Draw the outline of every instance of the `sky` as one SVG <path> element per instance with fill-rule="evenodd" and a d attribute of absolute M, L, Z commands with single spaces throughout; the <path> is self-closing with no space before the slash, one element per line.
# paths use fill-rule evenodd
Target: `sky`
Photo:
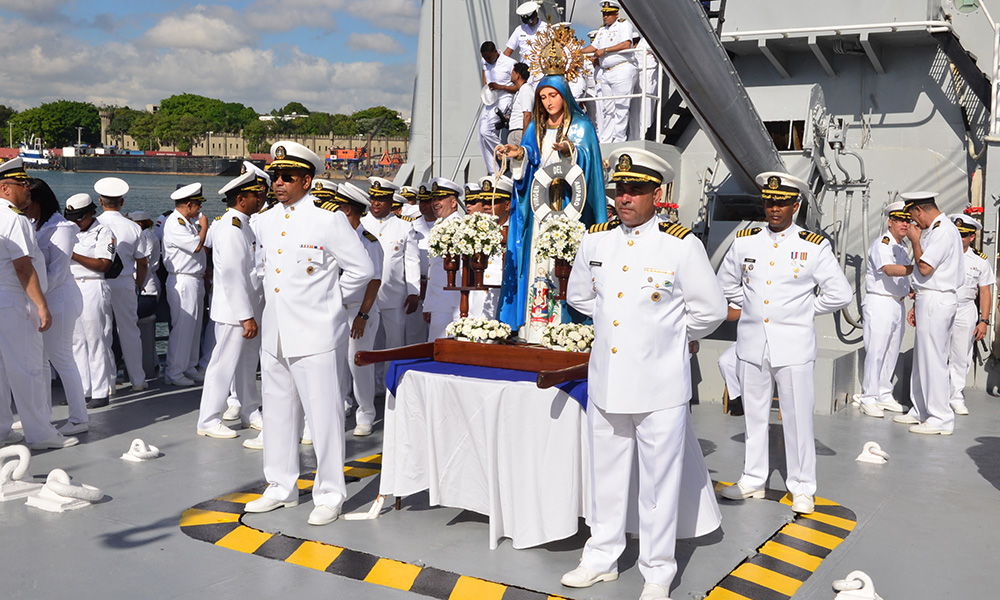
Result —
<path fill-rule="evenodd" d="M 244 104 L 264 114 L 295 100 L 313 111 L 347 114 L 381 104 L 410 116 L 421 0 L 226 0 L 199 3 L 179 0 L 0 0 L 0 103 L 21 110 L 59 99 L 141 108 L 175 94 L 192 93 Z M 586 14 L 593 27 L 600 23 L 598 0 L 567 0 L 579 14 Z"/>

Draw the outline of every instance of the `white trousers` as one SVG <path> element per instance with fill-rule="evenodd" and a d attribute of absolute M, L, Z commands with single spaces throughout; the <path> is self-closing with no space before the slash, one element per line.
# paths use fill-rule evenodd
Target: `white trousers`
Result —
<path fill-rule="evenodd" d="M 203 313 L 204 291 L 202 276 L 178 275 L 170 274 L 166 281 L 166 292 L 169 305 L 172 324 L 168 342 L 167 361 L 164 378 L 169 381 L 181 378 L 186 371 L 198 365 L 199 358 L 201 326 Z"/>
<path fill-rule="evenodd" d="M 777 385 L 785 451 L 787 477 L 786 488 L 792 494 L 814 495 L 817 487 L 813 414 L 815 401 L 814 392 L 814 361 L 799 365 L 771 367 L 766 350 L 764 361 L 760 367 L 740 360 L 740 376 L 745 417 L 745 465 L 741 480 L 744 485 L 755 488 L 764 488 L 770 471 L 769 460 L 769 438 L 768 433 L 774 383 Z"/>
<path fill-rule="evenodd" d="M 891 380 L 896 366 L 904 330 L 905 307 L 902 301 L 896 298 L 869 293 L 865 296 L 862 306 L 865 355 L 863 374 L 861 402 L 869 405 L 879 401 L 886 402 L 893 401 Z"/>
<path fill-rule="evenodd" d="M 948 359 L 949 369 L 950 394 L 949 398 L 950 402 L 964 402 L 964 389 L 972 362 L 974 339 L 974 331 L 979 319 L 979 313 L 974 301 L 958 304 L 951 334 Z"/>
<path fill-rule="evenodd" d="M 612 143 L 626 141 L 628 131 L 630 98 L 612 100 L 603 100 L 599 101 L 602 116 L 600 134 L 600 143 Z M 631 63 L 623 63 L 611 69 L 603 71 L 599 90 L 602 97 L 626 95 L 633 93 L 637 77 L 637 70 Z"/>
<path fill-rule="evenodd" d="M 74 326 L 73 337 L 73 354 L 81 380 L 84 395 L 97 399 L 108 398 L 114 379 L 114 361 L 112 351 L 112 310 L 109 290 L 105 280 L 101 279 L 77 280 L 77 285 L 82 295 L 83 305 L 82 311 Z"/>
<path fill-rule="evenodd" d="M 249 423 L 251 415 L 261 406 L 256 386 L 255 374 L 261 347 L 260 336 L 250 339 L 243 339 L 243 326 L 220 323 L 214 323 L 215 337 L 215 346 L 206 370 L 199 412 L 198 429 L 209 429 L 220 423 L 222 414 L 226 409 L 231 390 L 235 388 L 236 395 L 240 400 L 240 417 L 242 423 Z"/>
<path fill-rule="evenodd" d="M 721 354 L 718 361 L 718 366 L 728 391 L 730 399 L 740 397 L 741 391 L 739 376 L 739 360 L 736 351 L 736 345 L 734 342 L 730 347 Z"/>
<path fill-rule="evenodd" d="M 917 293 L 914 306 L 916 323 L 914 348 L 910 387 L 913 405 L 908 414 L 934 427 L 950 431 L 954 430 L 954 414 L 949 404 L 950 392 L 949 369 L 947 362 L 952 330 L 955 321 L 957 306 L 956 294 L 922 291 Z"/>
<path fill-rule="evenodd" d="M 140 384 L 145 381 L 145 374 L 143 368 L 143 355 L 139 329 L 137 325 L 137 290 L 133 278 L 129 276 L 107 280 L 115 324 L 117 329 L 123 357 L 132 385 Z"/>
<path fill-rule="evenodd" d="M 453 311 L 443 311 L 431 312 L 431 320 L 428 329 L 427 341 L 432 342 L 437 339 L 446 337 L 445 330 L 450 323 L 460 318 L 460 308 L 456 306 Z"/>
<path fill-rule="evenodd" d="M 418 302 L 417 310 L 410 314 L 405 315 L 405 344 L 409 345 L 428 342 L 428 325 L 423 319 L 423 300 Z"/>
<path fill-rule="evenodd" d="M 300 474 L 299 447 L 303 425 L 303 413 L 310 426 L 317 466 L 312 495 L 315 504 L 328 506 L 335 509 L 341 506 L 347 494 L 343 470 L 345 449 L 343 396 L 339 379 L 341 362 L 347 349 L 346 344 L 326 353 L 290 359 L 275 356 L 265 351 L 261 353 L 262 367 L 262 389 L 264 429 L 268 432 L 264 442 L 263 471 L 269 486 L 263 495 L 278 501 L 289 501 L 298 497 L 297 480 Z"/>
<path fill-rule="evenodd" d="M 380 322 L 380 312 L 374 308 L 370 313 L 370 317 L 366 325 L 364 335 L 358 339 L 350 338 L 348 342 L 348 354 L 346 358 L 352 383 L 354 399 L 358 407 L 356 414 L 356 424 L 361 425 L 370 425 L 374 423 L 376 414 L 374 402 L 375 386 L 375 365 L 359 366 L 354 363 L 354 356 L 359 351 L 369 351 L 373 349 Z M 349 305 L 347 311 L 349 315 L 356 315 L 361 305 Z"/>
<path fill-rule="evenodd" d="M 378 311 L 379 315 L 379 328 L 382 330 L 385 348 L 394 348 L 402 346 L 406 344 L 405 337 L 405 330 L 407 322 L 407 316 L 403 307 L 389 308 L 385 308 L 379 307 Z"/>
<path fill-rule="evenodd" d="M 13 421 L 13 416 L 10 410 L 12 391 L 18 415 L 22 423 L 25 442 L 29 444 L 44 441 L 56 436 L 59 432 L 51 424 L 51 407 L 45 387 L 51 385 L 51 380 L 44 380 L 42 375 L 43 349 L 42 335 L 38 330 L 40 323 L 35 306 L 28 299 L 24 291 L 0 291 L 0 305 L 6 314 L 0 320 L 0 435 L 5 435 L 10 431 Z"/>
<path fill-rule="evenodd" d="M 499 121 L 499 117 L 495 111 L 496 105 L 483 106 L 483 111 L 480 117 L 479 128 L 479 139 L 481 151 L 488 175 L 493 175 L 495 171 L 494 149 L 500 144 L 501 140 L 499 133 L 494 127 Z"/>
<path fill-rule="evenodd" d="M 581 566 L 599 572 L 616 571 L 617 561 L 625 547 L 625 529 L 634 451 L 638 451 L 639 473 L 638 511 L 640 524 L 638 565 L 645 581 L 669 587 L 677 571 L 675 555 L 677 532 L 677 520 L 687 422 L 690 418 L 687 405 L 642 414 L 611 414 L 590 403 L 587 408 L 592 458 L 592 485 L 591 536 L 584 548 Z"/>
<path fill-rule="evenodd" d="M 81 373 L 74 356 L 74 330 L 82 312 L 82 303 L 74 284 L 70 283 L 78 297 L 70 300 L 49 303 L 52 319 L 52 326 L 42 334 L 44 355 L 42 377 L 46 383 L 47 401 L 51 406 L 51 392 L 52 370 L 53 366 L 59 375 L 69 409 L 69 420 L 74 423 L 86 423 L 88 419 Z"/>

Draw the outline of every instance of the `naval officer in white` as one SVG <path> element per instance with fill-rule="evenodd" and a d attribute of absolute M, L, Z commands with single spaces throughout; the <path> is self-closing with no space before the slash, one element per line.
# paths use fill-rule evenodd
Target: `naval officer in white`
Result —
<path fill-rule="evenodd" d="M 340 377 L 350 329 L 345 305 L 362 297 L 375 269 L 359 239 L 336 203 L 319 201 L 311 195 L 314 173 L 323 171 L 323 161 L 306 147 L 292 141 L 277 141 L 271 148 L 274 192 L 279 202 L 258 216 L 258 243 L 263 246 L 265 304 L 262 321 L 262 398 L 264 406 L 264 475 L 269 485 L 262 497 L 246 504 L 246 512 L 263 512 L 298 505 L 299 450 L 304 414 L 311 428 L 317 467 L 312 493 L 315 506 L 307 522 L 320 526 L 338 519 L 346 494 L 344 474 L 344 410 Z"/>
<path fill-rule="evenodd" d="M 897 201 L 886 207 L 887 229 L 883 236 L 872 243 L 868 251 L 865 290 L 866 294 L 862 304 L 865 359 L 863 370 L 863 392 L 855 398 L 863 415 L 882 418 L 885 410 L 898 413 L 903 412 L 903 407 L 892 395 L 892 378 L 897 362 L 905 324 L 905 309 L 903 300 L 909 292 L 909 276 L 913 268 L 904 242 L 909 227 L 910 215 L 906 212 L 902 201 Z"/>
<path fill-rule="evenodd" d="M 618 1 L 603 1 L 601 5 L 603 25 L 598 31 L 592 43 L 583 49 L 583 53 L 591 53 L 598 62 L 601 75 L 598 84 L 599 97 L 614 97 L 632 94 L 638 78 L 638 72 L 632 48 L 633 29 L 630 22 L 618 19 L 620 6 Z M 598 120 L 600 124 L 598 129 L 601 143 L 625 142 L 628 133 L 630 97 L 598 101 Z"/>
<path fill-rule="evenodd" d="M 237 433 L 221 422 L 232 387 L 240 401 L 239 417 L 243 426 L 249 426 L 253 418 L 260 418 L 257 410 L 260 404 L 255 375 L 260 349 L 258 331 L 263 305 L 261 282 L 255 275 L 256 238 L 250 226 L 250 216 L 260 210 L 262 186 L 253 171 L 248 171 L 227 183 L 219 192 L 227 204 L 227 211 L 211 225 L 208 236 L 213 250 L 214 291 L 212 295 L 210 315 L 214 325 L 216 343 L 206 370 L 196 433 L 215 438 L 235 438 Z"/>
<path fill-rule="evenodd" d="M 595 225 L 583 239 L 575 260 L 566 291 L 569 304 L 594 320 L 595 336 L 589 364 L 589 400 L 587 409 L 592 459 L 591 537 L 586 544 L 579 567 L 563 575 L 562 585 L 579 588 L 617 579 L 617 561 L 625 546 L 625 525 L 633 452 L 639 451 L 639 568 L 646 582 L 640 600 L 667 599 L 670 585 L 677 571 L 675 551 L 683 473 L 697 471 L 696 486 L 711 490 L 710 478 L 700 452 L 684 451 L 693 437 L 688 409 L 691 392 L 689 342 L 711 333 L 726 317 L 727 307 L 701 242 L 687 228 L 661 220 L 655 214 L 655 203 L 663 197 L 663 185 L 672 179 L 673 169 L 660 157 L 640 149 L 621 148 L 610 155 L 620 223 Z M 710 507 L 714 507 L 717 527 L 718 508 L 708 492 Z"/>
<path fill-rule="evenodd" d="M 813 513 L 816 484 L 815 442 L 813 433 L 814 387 L 814 366 L 817 353 L 814 317 L 841 309 L 851 301 L 851 288 L 828 243 L 821 235 L 804 230 L 792 221 L 799 208 L 799 195 L 807 190 L 806 183 L 786 173 L 768 172 L 758 175 L 767 228 L 750 228 L 739 232 L 723 260 L 718 275 L 721 287 L 728 300 L 742 309 L 737 331 L 737 354 L 740 360 L 740 378 L 746 430 L 745 466 L 740 481 L 720 492 L 726 499 L 763 498 L 770 469 L 768 459 L 768 432 L 773 386 L 776 381 L 781 412 L 787 471 L 786 486 L 793 499 L 792 511 L 803 514 Z"/>
<path fill-rule="evenodd" d="M 447 280 L 442 257 L 428 256 L 428 279 L 424 301 L 424 319 L 428 326 L 427 341 L 431 342 L 444 336 L 447 325 L 460 317 L 460 291 L 444 290 Z M 448 220 L 461 218 L 465 213 L 465 208 L 460 197 L 462 192 L 460 187 L 452 181 L 442 177 L 431 179 L 429 183 L 436 226 Z"/>
<path fill-rule="evenodd" d="M 913 249 L 913 270 L 911 276 L 911 286 L 916 293 L 913 309 L 907 319 L 916 327 L 910 387 L 911 398 L 913 405 L 907 413 L 894 417 L 894 422 L 911 425 L 909 431 L 913 433 L 951 435 L 954 427 L 954 414 L 949 405 L 950 392 L 949 373 L 947 361 L 952 330 L 957 308 L 957 291 L 965 282 L 965 265 L 960 233 L 952 221 L 935 204 L 937 193 L 921 191 L 899 195 L 917 227 L 910 227 L 907 234 Z"/>

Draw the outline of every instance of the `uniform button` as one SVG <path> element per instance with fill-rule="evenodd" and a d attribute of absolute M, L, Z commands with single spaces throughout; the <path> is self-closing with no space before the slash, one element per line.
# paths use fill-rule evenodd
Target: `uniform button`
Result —
<path fill-rule="evenodd" d="M 767 285 L 770 285 L 771 283 L 770 279 L 769 281 L 768 279 L 766 282 Z"/>
<path fill-rule="evenodd" d="M 769 302 L 770 301 L 766 300 L 764 302 L 765 305 L 769 304 Z"/>
<path fill-rule="evenodd" d="M 611 350 L 612 353 L 615 354 L 617 353 L 617 348 L 615 347 L 614 346 Z"/>
<path fill-rule="evenodd" d="M 278 249 L 277 252 L 278 254 L 282 254 L 283 252 L 283 250 L 282 249 Z"/>
<path fill-rule="evenodd" d="M 629 240 L 627 244 L 629 246 L 633 246 L 634 242 L 633 240 Z"/>
<path fill-rule="evenodd" d="M 276 268 L 276 273 L 280 273 L 281 272 L 280 268 Z"/>
<path fill-rule="evenodd" d="M 620 324 L 618 320 L 614 320 L 613 323 L 613 324 L 616 328 Z"/>
<path fill-rule="evenodd" d="M 277 293 L 280 291 L 279 288 L 275 288 L 274 290 L 276 294 Z"/>
<path fill-rule="evenodd" d="M 295 207 L 293 206 L 289 208 L 291 209 L 289 210 L 294 211 L 295 209 Z"/>
<path fill-rule="evenodd" d="M 283 236 L 287 235 L 285 234 L 287 233 L 283 231 L 281 234 Z"/>
<path fill-rule="evenodd" d="M 774 248 L 778 248 L 778 244 L 776 242 L 774 245 Z"/>
<path fill-rule="evenodd" d="M 767 319 L 766 317 L 764 320 L 765 323 L 768 323 L 769 321 L 768 317 Z"/>
<path fill-rule="evenodd" d="M 772 262 L 774 261 L 770 262 L 770 266 L 774 266 L 774 262 Z"/>
<path fill-rule="evenodd" d="M 626 272 L 629 270 L 628 265 L 624 265 L 622 269 L 625 273 Z"/>
<path fill-rule="evenodd" d="M 796 273 L 798 273 L 799 272 L 799 268 L 795 268 L 794 271 Z"/>
<path fill-rule="evenodd" d="M 618 296 L 619 299 L 623 297 L 623 293 L 619 291 Z"/>
<path fill-rule="evenodd" d="M 288 218 L 289 220 L 290 216 L 289 214 L 285 214 L 284 216 L 287 220 Z"/>

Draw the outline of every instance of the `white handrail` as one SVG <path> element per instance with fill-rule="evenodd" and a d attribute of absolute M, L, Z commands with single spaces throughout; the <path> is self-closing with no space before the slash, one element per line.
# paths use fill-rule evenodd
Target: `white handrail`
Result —
<path fill-rule="evenodd" d="M 779 29 L 724 33 L 721 37 L 722 41 L 738 41 L 745 38 L 751 39 L 770 36 L 777 36 L 786 38 L 803 34 L 808 34 L 829 32 L 833 35 L 842 35 L 848 33 L 857 33 L 874 30 L 887 30 L 894 32 L 904 29 L 910 30 L 915 29 L 932 28 L 936 30 L 953 30 L 952 24 L 946 21 L 915 21 L 911 22 L 895 22 L 872 24 L 834 26 L 820 26 L 786 29 Z"/>

